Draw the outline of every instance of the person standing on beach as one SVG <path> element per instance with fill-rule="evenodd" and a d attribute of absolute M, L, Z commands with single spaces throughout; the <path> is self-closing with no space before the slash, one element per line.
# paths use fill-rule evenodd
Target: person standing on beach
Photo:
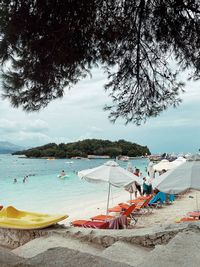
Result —
<path fill-rule="evenodd" d="M 147 195 L 151 195 L 153 193 L 152 180 L 153 179 L 149 179 L 148 182 L 148 190 Z"/>
<path fill-rule="evenodd" d="M 148 186 L 146 177 L 144 177 L 143 180 L 143 195 L 148 195 Z"/>
<path fill-rule="evenodd" d="M 137 198 L 137 193 L 139 190 L 140 196 L 144 195 L 142 194 L 141 185 L 137 182 L 135 182 L 136 189 L 135 194 L 135 198 Z M 132 173 L 138 177 L 141 177 L 142 173 L 140 173 L 140 169 L 136 168 L 135 167 L 135 171 Z"/>
<path fill-rule="evenodd" d="M 137 192 L 139 191 L 140 196 L 144 195 L 142 194 L 141 185 L 137 182 L 135 180 L 135 185 L 136 189 L 135 194 L 135 198 L 137 198 Z"/>
<path fill-rule="evenodd" d="M 139 177 L 140 175 L 140 169 L 136 168 L 133 174 Z"/>
<path fill-rule="evenodd" d="M 153 192 L 152 183 L 152 179 L 148 179 L 148 181 L 146 177 L 144 177 L 143 180 L 143 195 L 146 194 L 147 196 L 152 194 Z"/>

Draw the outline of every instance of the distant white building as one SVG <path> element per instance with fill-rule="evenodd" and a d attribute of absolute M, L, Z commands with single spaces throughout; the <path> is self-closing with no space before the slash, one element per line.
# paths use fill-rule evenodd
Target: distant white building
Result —
<path fill-rule="evenodd" d="M 88 159 L 110 159 L 110 156 L 106 155 L 101 155 L 103 156 L 97 155 L 88 155 Z"/>

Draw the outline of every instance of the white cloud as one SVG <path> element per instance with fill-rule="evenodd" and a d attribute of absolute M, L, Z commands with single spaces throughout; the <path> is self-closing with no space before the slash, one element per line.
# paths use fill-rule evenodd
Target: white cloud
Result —
<path fill-rule="evenodd" d="M 80 140 L 81 141 L 85 139 L 91 139 L 92 137 L 92 136 L 90 132 L 86 132 L 86 133 L 80 136 L 75 140 L 73 141 L 77 141 Z"/>
<path fill-rule="evenodd" d="M 89 127 L 89 131 L 96 133 L 102 133 L 103 131 L 103 129 L 99 127 L 94 126 L 90 126 L 92 127 Z"/>
<path fill-rule="evenodd" d="M 36 132 L 47 131 L 49 127 L 48 123 L 46 121 L 39 119 L 35 119 L 37 120 L 29 121 L 23 129 L 27 131 L 34 131 Z"/>
<path fill-rule="evenodd" d="M 10 133 L 15 132 L 19 130 L 20 123 L 16 122 L 17 121 L 12 121 L 5 119 L 0 119 L 0 132 Z"/>
<path fill-rule="evenodd" d="M 34 146 L 43 145 L 49 143 L 58 143 L 56 144 L 63 143 L 67 143 L 71 141 L 69 138 L 61 136 L 55 137 L 50 136 L 47 134 L 42 133 L 38 132 L 31 132 L 19 131 L 19 132 L 8 134 L 10 135 L 1 135 L 1 139 L 4 140 L 5 140 L 22 145 L 23 146 Z"/>
<path fill-rule="evenodd" d="M 66 90 L 65 96 L 61 99 L 56 100 L 50 103 L 46 109 L 42 110 L 38 113 L 27 114 L 19 109 L 13 109 L 6 100 L 0 102 L 0 140 L 7 140 L 20 145 L 33 146 L 40 145 L 51 142 L 62 143 L 71 142 L 88 138 L 97 138 L 114 140 L 123 139 L 139 143 L 150 147 L 152 151 L 173 151 L 180 150 L 183 145 L 188 152 L 192 146 L 196 148 L 196 137 L 200 130 L 200 119 L 199 115 L 200 111 L 200 89 L 199 91 L 200 82 L 187 82 L 186 93 L 182 95 L 183 103 L 175 109 L 170 108 L 158 117 L 149 119 L 146 124 L 139 127 L 130 124 L 126 127 L 121 119 L 112 125 L 108 120 L 108 113 L 103 111 L 104 105 L 111 101 L 107 94 L 104 90 L 103 86 L 106 82 L 105 75 L 100 70 L 94 70 L 92 79 L 88 78 L 78 83 L 75 87 L 70 90 Z"/>
<path fill-rule="evenodd" d="M 25 132 L 39 132 L 48 130 L 48 123 L 44 121 L 39 119 L 33 120 L 28 120 L 24 121 L 16 120 L 0 119 L 0 131 L 3 132 L 10 133 L 14 132 L 18 132 L 21 130 L 23 130 Z"/>
<path fill-rule="evenodd" d="M 166 118 L 158 119 L 152 123 L 148 122 L 146 126 L 147 126 L 151 128 L 156 128 L 160 127 L 164 128 L 173 127 L 195 127 L 200 126 L 200 117 L 198 120 L 194 120 L 194 118 L 186 118 L 176 117 L 169 119 L 167 116 Z M 144 125 L 143 127 L 145 127 Z"/>
<path fill-rule="evenodd" d="M 38 143 L 44 142 L 48 143 L 51 142 L 51 138 L 47 135 L 42 133 L 35 132 L 31 132 L 19 131 L 16 135 L 16 139 L 20 141 L 29 141 L 40 142 Z"/>

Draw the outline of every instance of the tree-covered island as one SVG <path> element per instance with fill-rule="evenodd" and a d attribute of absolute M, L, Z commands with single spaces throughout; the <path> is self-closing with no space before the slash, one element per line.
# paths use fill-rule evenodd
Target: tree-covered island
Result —
<path fill-rule="evenodd" d="M 89 139 L 84 140 L 66 144 L 62 143 L 58 145 L 54 143 L 50 143 L 45 145 L 13 153 L 13 155 L 25 155 L 28 157 L 33 157 L 37 158 L 46 157 L 65 158 L 80 157 L 88 157 L 88 155 L 98 155 L 100 156 L 107 155 L 112 158 L 122 155 L 131 157 L 149 155 L 151 154 L 147 146 L 142 146 L 138 144 L 129 142 L 124 140 L 114 141 L 114 142 L 107 140 Z"/>

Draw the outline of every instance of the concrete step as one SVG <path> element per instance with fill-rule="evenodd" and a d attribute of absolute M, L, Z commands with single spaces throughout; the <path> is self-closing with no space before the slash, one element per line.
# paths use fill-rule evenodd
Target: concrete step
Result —
<path fill-rule="evenodd" d="M 127 243 L 120 241 L 118 241 L 111 246 L 104 250 L 101 255 L 103 257 L 113 261 L 121 262 L 134 266 L 138 266 L 138 264 L 142 263 L 148 256 L 151 250 L 151 249 L 135 245 L 129 244 L 131 243 Z"/>
<path fill-rule="evenodd" d="M 50 236 L 41 237 L 33 240 L 29 242 L 24 245 L 13 250 L 11 252 L 20 257 L 27 258 L 31 258 L 36 256 L 47 251 L 48 249 L 52 249 L 60 247 L 75 250 L 73 251 L 78 251 L 82 253 L 86 253 L 93 256 L 99 256 L 111 261 L 126 264 L 133 266 L 137 266 L 137 264 L 141 263 L 144 258 L 149 253 L 150 249 L 130 244 L 125 242 L 119 241 L 107 248 L 105 248 L 99 245 L 64 236 L 64 237 L 59 234 L 54 234 Z"/>
<path fill-rule="evenodd" d="M 64 248 L 58 247 L 60 248 L 53 248 L 46 251 L 30 259 L 25 259 L 23 263 L 19 265 L 22 267 L 74 267 L 80 267 L 78 266 L 85 267 L 133 267 L 124 263 L 110 261 L 110 260 L 97 256 L 92 255 L 87 253 L 83 253 L 76 250 L 68 249 L 69 248 Z"/>
<path fill-rule="evenodd" d="M 140 265 L 138 266 L 143 267 L 147 267 L 145 266 L 152 267 L 187 267 L 189 266 L 194 267 L 198 267 L 200 264 L 200 233 L 198 232 L 184 232 L 182 233 L 178 233 L 174 238 L 170 240 L 168 244 L 164 245 L 157 245 L 153 251 L 149 253 L 148 258 Z"/>
<path fill-rule="evenodd" d="M 99 256 L 103 250 L 104 248 L 99 245 L 93 244 L 92 244 L 75 239 L 64 237 L 60 235 L 55 234 L 50 236 L 37 238 L 29 242 L 24 245 L 17 248 L 11 251 L 16 255 L 25 258 L 31 258 L 51 248 L 62 247 L 68 248 L 70 249 L 77 250 L 84 253 L 88 253 L 92 255 Z"/>
<path fill-rule="evenodd" d="M 21 263 L 23 260 L 23 259 L 14 254 L 9 250 L 5 248 L 0 247 L 0 266 L 3 267 L 9 267 L 7 266 L 11 267 Z"/>

